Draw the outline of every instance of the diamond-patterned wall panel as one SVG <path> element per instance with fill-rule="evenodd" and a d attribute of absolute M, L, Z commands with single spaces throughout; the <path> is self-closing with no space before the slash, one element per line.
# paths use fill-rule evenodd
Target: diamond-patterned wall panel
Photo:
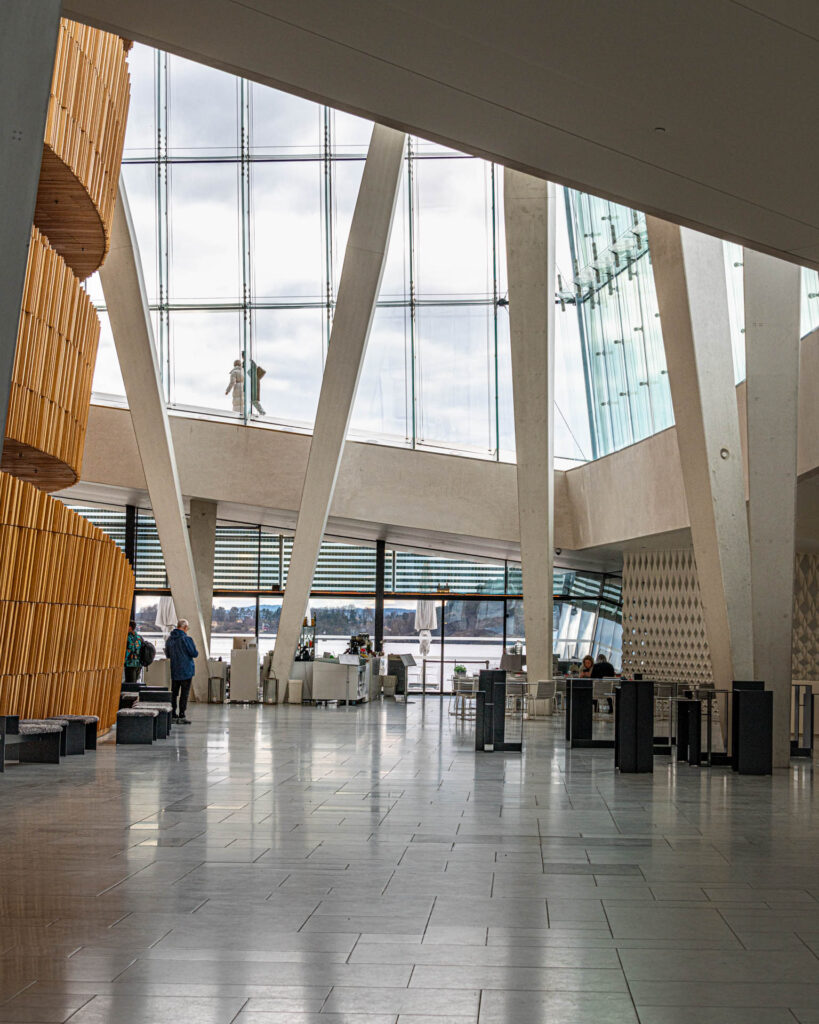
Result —
<path fill-rule="evenodd" d="M 713 677 L 702 609 L 696 565 L 692 549 L 624 552 L 623 577 L 623 641 L 622 664 L 624 674 L 643 673 L 644 677 L 662 681 L 675 681 L 696 683 L 711 682 Z"/>
<path fill-rule="evenodd" d="M 793 678 L 801 680 L 819 680 L 819 555 L 812 553 L 796 553 L 795 569 L 792 666 Z"/>

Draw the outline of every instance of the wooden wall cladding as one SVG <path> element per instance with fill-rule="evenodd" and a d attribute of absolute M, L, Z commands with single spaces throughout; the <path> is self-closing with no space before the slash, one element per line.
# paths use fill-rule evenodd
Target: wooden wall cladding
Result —
<path fill-rule="evenodd" d="M 42 490 L 51 491 L 75 484 L 80 473 L 100 328 L 99 319 L 87 294 L 61 257 L 51 249 L 46 238 L 35 227 L 31 240 L 2 457 L 2 469 L 35 484 Z"/>
<path fill-rule="evenodd" d="M 98 714 L 101 728 L 108 728 L 115 722 L 135 576 L 122 551 L 105 533 L 55 499 L 22 480 L 0 472 L 0 714 L 19 714 L 26 717 L 45 717 L 59 713 Z"/>
<path fill-rule="evenodd" d="M 119 37 L 63 19 L 60 28 L 46 124 L 42 166 L 34 222 L 81 280 L 100 268 L 108 250 L 129 105 L 129 80 L 125 45 Z"/>

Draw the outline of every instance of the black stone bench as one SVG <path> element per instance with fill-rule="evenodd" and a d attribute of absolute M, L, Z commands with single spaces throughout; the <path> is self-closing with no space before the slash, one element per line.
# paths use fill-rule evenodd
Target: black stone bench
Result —
<path fill-rule="evenodd" d="M 94 715 L 73 715 L 68 714 L 53 717 L 56 719 L 62 719 L 72 722 L 82 723 L 84 730 L 84 750 L 96 750 L 97 746 L 98 729 L 99 717 Z"/>
<path fill-rule="evenodd" d="M 52 716 L 47 720 L 59 722 L 64 724 L 64 740 L 61 751 L 62 755 L 73 755 L 84 754 L 87 749 L 96 749 L 98 716 L 73 715 L 67 714 Z"/>
<path fill-rule="evenodd" d="M 122 691 L 120 695 L 119 709 L 134 707 L 139 700 L 139 693 L 136 691 Z"/>
<path fill-rule="evenodd" d="M 4 772 L 6 758 L 9 753 L 21 763 L 43 763 L 58 764 L 60 760 L 61 747 L 64 741 L 64 727 L 60 722 L 44 720 L 20 720 L 19 716 L 0 716 L 0 772 Z"/>
<path fill-rule="evenodd" d="M 63 731 L 61 745 L 61 756 L 84 755 L 85 751 L 85 726 L 84 722 L 70 719 L 66 716 L 53 716 L 46 720 L 61 724 Z"/>
<path fill-rule="evenodd" d="M 170 702 L 155 702 L 153 701 L 145 702 L 141 700 L 135 707 L 137 710 L 142 708 L 153 709 L 158 711 L 156 738 L 161 739 L 167 738 L 170 734 L 172 728 L 173 706 Z"/>
<path fill-rule="evenodd" d="M 143 706 L 128 709 L 120 709 L 117 714 L 117 722 L 116 741 L 117 745 L 126 744 L 150 744 L 157 738 L 159 711 L 155 708 Z"/>

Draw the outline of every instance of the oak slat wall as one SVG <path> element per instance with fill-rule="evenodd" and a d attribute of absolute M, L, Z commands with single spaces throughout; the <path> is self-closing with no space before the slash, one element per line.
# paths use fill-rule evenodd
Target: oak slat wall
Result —
<path fill-rule="evenodd" d="M 108 728 L 115 720 L 134 581 L 130 566 L 119 548 L 105 533 L 55 499 L 23 481 L 0 472 L 0 714 L 13 713 L 33 718 L 61 713 L 97 714 L 102 728 Z"/>
<path fill-rule="evenodd" d="M 47 239 L 34 227 L 32 234 L 7 419 L 2 468 L 48 491 L 70 486 L 80 477 L 95 363 L 100 332 L 100 323 L 89 297 L 60 256 L 49 247 Z"/>
<path fill-rule="evenodd" d="M 39 718 L 61 713 L 96 714 L 103 730 L 115 722 L 134 583 L 133 573 L 123 553 L 108 536 L 45 492 L 72 484 L 80 473 L 100 327 L 97 315 L 78 279 L 100 267 L 108 248 L 128 108 L 127 46 L 117 37 L 62 20 L 52 86 L 34 227 L 31 241 L 4 443 L 0 487 L 0 712 Z"/>
<path fill-rule="evenodd" d="M 63 19 L 60 28 L 45 131 L 43 161 L 34 222 L 48 237 L 51 243 L 82 280 L 100 267 L 107 253 L 123 148 L 129 100 L 129 80 L 126 58 L 126 45 L 121 38 Z"/>

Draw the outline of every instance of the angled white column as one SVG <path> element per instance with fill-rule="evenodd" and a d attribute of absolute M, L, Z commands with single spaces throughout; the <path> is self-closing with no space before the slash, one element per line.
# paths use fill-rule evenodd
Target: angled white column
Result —
<path fill-rule="evenodd" d="M 207 667 L 208 647 L 168 416 L 163 396 L 158 361 L 135 234 L 124 188 L 121 182 L 113 222 L 110 250 L 100 276 L 135 434 L 177 615 L 190 621 L 190 632 L 198 651 L 194 689 L 198 699 L 207 699 Z"/>
<path fill-rule="evenodd" d="M 30 240 L 39 180 L 46 118 L 60 16 L 61 0 L 3 0 L 0 4 L 0 197 L 0 364 L 0 425 L 5 426 Z"/>
<path fill-rule="evenodd" d="M 749 543 L 742 454 L 736 400 L 726 285 L 721 241 L 652 217 L 646 218 L 687 504 L 714 680 L 717 688 L 730 688 L 732 679 L 753 679 L 753 661 Z"/>
<path fill-rule="evenodd" d="M 218 507 L 216 502 L 191 498 L 189 504 L 189 534 L 193 561 L 196 577 L 205 634 L 210 649 L 212 616 L 214 569 L 217 511 Z"/>
<path fill-rule="evenodd" d="M 509 307 L 520 537 L 527 672 L 530 681 L 552 679 L 553 663 L 554 468 L 553 463 L 555 235 L 554 185 L 508 168 L 504 170 L 504 204 L 509 293 Z"/>
<path fill-rule="evenodd" d="M 346 250 L 304 483 L 273 659 L 273 669 L 281 698 L 291 669 L 335 485 L 380 286 L 403 163 L 405 134 L 376 124 L 372 134 Z"/>
<path fill-rule="evenodd" d="M 790 728 L 792 636 L 796 513 L 798 394 L 800 341 L 800 267 L 745 248 L 744 259 L 747 436 L 748 444 L 749 506 L 754 678 L 763 680 L 774 695 L 773 750 L 775 767 L 787 767 L 790 760 Z"/>

